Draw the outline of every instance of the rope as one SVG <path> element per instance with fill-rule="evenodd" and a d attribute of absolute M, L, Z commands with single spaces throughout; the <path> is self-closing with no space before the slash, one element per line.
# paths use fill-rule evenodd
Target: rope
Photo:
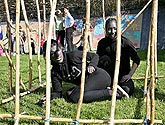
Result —
<path fill-rule="evenodd" d="M 80 123 L 78 120 L 75 120 L 71 122 L 70 125 L 76 125 Z"/>
<path fill-rule="evenodd" d="M 48 119 L 44 119 L 45 122 L 50 122 L 50 118 Z"/>
<path fill-rule="evenodd" d="M 144 119 L 144 125 L 150 125 L 150 123 L 151 123 L 149 119 L 146 119 L 146 116 Z"/>
<path fill-rule="evenodd" d="M 140 89 L 144 94 L 145 96 L 148 92 L 148 90 L 143 90 L 141 87 Z"/>
<path fill-rule="evenodd" d="M 27 90 L 27 93 L 30 94 L 31 93 L 30 90 Z"/>

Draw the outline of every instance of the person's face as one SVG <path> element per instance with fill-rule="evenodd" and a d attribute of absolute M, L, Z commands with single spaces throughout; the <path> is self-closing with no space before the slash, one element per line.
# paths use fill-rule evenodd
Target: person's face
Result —
<path fill-rule="evenodd" d="M 112 21 L 108 23 L 106 27 L 106 35 L 111 38 L 112 38 L 112 39 L 116 37 L 117 30 L 117 26 L 116 21 Z"/>
<path fill-rule="evenodd" d="M 51 54 L 51 60 L 52 60 L 57 63 L 62 63 L 64 58 L 62 49 L 59 47 L 58 47 L 56 43 L 52 43 L 51 46 L 50 50 Z"/>
<path fill-rule="evenodd" d="M 55 62 L 60 63 L 62 63 L 64 59 L 64 56 L 62 50 L 61 49 L 57 51 L 55 55 Z"/>
<path fill-rule="evenodd" d="M 57 14 L 59 17 L 62 17 L 62 12 L 60 11 L 58 11 Z"/>
<path fill-rule="evenodd" d="M 64 8 L 64 14 L 67 15 L 68 11 L 68 9 L 66 8 Z"/>

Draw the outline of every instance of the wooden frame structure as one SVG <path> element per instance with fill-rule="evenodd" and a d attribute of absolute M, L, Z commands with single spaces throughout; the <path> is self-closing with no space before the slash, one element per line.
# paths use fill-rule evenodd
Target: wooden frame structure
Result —
<path fill-rule="evenodd" d="M 115 72 L 113 84 L 113 92 L 111 104 L 111 110 L 110 119 L 108 120 L 90 120 L 80 119 L 80 115 L 83 99 L 85 76 L 86 60 L 87 36 L 89 28 L 90 16 L 90 0 L 86 0 L 86 16 L 85 35 L 84 39 L 85 39 L 83 51 L 82 70 L 80 96 L 78 104 L 77 111 L 76 119 L 64 118 L 51 118 L 50 115 L 50 60 L 50 46 L 51 36 L 54 19 L 54 15 L 56 7 L 57 0 L 53 0 L 51 4 L 51 11 L 49 27 L 47 43 L 46 60 L 46 112 L 44 117 L 42 116 L 35 116 L 21 115 L 19 112 L 19 105 L 20 93 L 19 89 L 20 85 L 19 80 L 20 82 L 20 71 L 19 66 L 20 68 L 19 47 L 19 31 L 20 9 L 20 0 L 16 0 L 16 44 L 17 42 L 16 49 L 16 84 L 15 97 L 12 98 L 13 99 L 15 98 L 15 114 L 0 114 L 0 118 L 13 118 L 14 116 L 15 121 L 15 125 L 19 125 L 19 119 L 40 120 L 45 120 L 45 125 L 49 125 L 50 121 L 57 122 L 71 122 L 75 124 L 84 123 L 86 123 L 91 124 L 89 123 L 98 124 L 103 124 L 107 123 L 111 125 L 113 125 L 119 123 L 143 123 L 146 121 L 139 119 L 122 119 L 116 120 L 114 116 L 115 112 L 116 93 L 117 89 L 118 77 L 120 61 L 121 41 L 121 37 L 122 31 L 120 30 L 121 24 L 120 2 L 120 0 L 116 0 L 117 6 L 117 18 L 118 22 L 117 39 L 117 47 Z M 156 54 L 155 55 L 156 47 L 156 42 L 155 42 L 157 38 L 156 33 L 157 35 L 157 18 L 158 0 L 153 0 L 153 7 L 152 11 L 151 28 L 149 46 L 148 59 L 150 62 L 150 67 L 151 77 L 150 75 L 151 82 L 147 92 L 146 95 L 147 100 L 150 100 L 151 100 L 151 104 L 147 101 L 146 102 L 147 105 L 150 106 L 150 112 L 147 111 L 147 119 L 150 120 L 151 118 L 151 125 L 155 123 L 162 123 L 162 120 L 155 120 L 155 114 L 154 116 L 155 108 L 154 97 L 155 99 L 154 91 L 155 81 L 156 62 L 155 58 Z M 28 22 L 24 6 L 24 2 L 25 1 L 21 0 L 21 4 L 24 10 L 24 16 L 27 28 L 28 38 L 29 41 L 30 39 L 30 32 L 28 28 Z M 29 46 L 29 53 L 30 51 L 29 58 L 29 68 L 32 69 L 32 65 L 31 50 Z M 29 88 L 32 88 L 31 84 L 32 72 L 30 69 L 29 76 Z M 4 0 L 6 7 L 6 11 L 7 9 L 7 0 Z M 41 82 L 40 71 L 39 72 L 39 82 Z M 40 16 L 38 16 L 39 24 L 39 28 L 40 26 Z M 147 79 L 149 75 L 146 75 L 145 79 Z M 8 24 L 10 19 L 8 15 Z M 39 7 L 38 10 L 38 15 L 40 15 L 39 12 Z M 38 0 L 36 0 L 37 5 L 38 4 Z M 145 91 L 146 89 L 146 82 L 145 84 Z M 38 67 L 38 70 L 40 70 L 40 67 Z M 148 72 L 145 73 L 148 74 Z M 39 57 L 38 60 L 39 62 Z"/>

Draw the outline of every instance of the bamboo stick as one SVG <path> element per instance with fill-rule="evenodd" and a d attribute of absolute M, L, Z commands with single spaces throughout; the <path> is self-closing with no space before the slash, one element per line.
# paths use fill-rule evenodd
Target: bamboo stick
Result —
<path fill-rule="evenodd" d="M 150 29 L 149 37 L 148 46 L 147 58 L 146 65 L 146 69 L 145 76 L 144 81 L 145 79 L 144 84 L 144 92 L 148 90 L 147 89 L 148 75 L 150 66 L 150 49 L 151 35 L 151 27 Z M 150 78 L 150 77 L 149 76 L 149 78 Z"/>
<path fill-rule="evenodd" d="M 50 0 L 50 6 L 52 10 L 52 0 Z"/>
<path fill-rule="evenodd" d="M 51 88 L 50 84 L 51 80 L 50 75 L 50 49 L 51 43 L 52 31 L 54 19 L 54 15 L 56 7 L 57 1 L 58 0 L 53 0 L 53 4 L 51 9 L 51 13 L 49 27 L 48 37 L 46 51 L 46 112 L 45 117 L 46 115 L 45 121 L 45 125 L 49 125 L 50 115 L 50 86 Z"/>
<path fill-rule="evenodd" d="M 16 0 L 16 80 L 15 95 L 16 95 L 15 100 L 15 115 L 14 119 L 15 119 L 14 125 L 18 125 L 19 123 L 19 92 L 20 94 L 19 87 L 19 82 L 20 78 L 19 80 L 20 76 L 19 78 L 20 74 L 20 55 L 19 40 L 20 42 L 19 30 L 20 14 L 20 0 Z"/>
<path fill-rule="evenodd" d="M 159 75 L 158 74 L 157 63 L 157 31 L 156 31 L 155 35 L 155 39 L 154 42 L 155 40 L 154 48 L 155 56 L 154 61 L 154 63 L 155 67 L 154 65 L 155 70 L 154 68 L 155 72 L 155 76 Z M 155 21 L 156 21 L 155 23 L 156 25 L 155 24 L 155 29 L 157 29 L 157 25 L 158 21 L 157 23 L 157 17 Z M 157 5 L 156 10 L 158 13 L 158 7 Z M 157 83 L 157 79 L 155 79 L 155 83 Z M 157 4 L 158 4 L 158 3 L 157 2 Z"/>
<path fill-rule="evenodd" d="M 146 70 L 145 77 L 144 81 L 145 79 L 144 84 L 144 101 L 146 101 L 146 118 L 147 120 L 150 119 L 151 107 L 151 106 L 150 103 L 151 105 L 150 100 L 150 88 L 149 86 L 147 90 L 148 76 L 150 65 L 150 53 L 151 49 L 150 51 L 151 37 L 151 25 L 150 28 L 149 37 L 148 46 L 147 58 L 146 65 Z"/>
<path fill-rule="evenodd" d="M 120 0 L 116 0 L 117 12 L 117 39 L 116 43 L 117 41 L 116 56 L 115 70 L 114 74 L 113 87 L 112 99 L 111 104 L 111 108 L 110 121 L 110 125 L 114 125 L 115 110 L 116 96 L 117 91 L 118 77 L 119 71 L 120 61 L 121 45 L 121 9 Z"/>
<path fill-rule="evenodd" d="M 29 90 L 31 88 L 32 84 L 32 68 L 33 70 L 32 65 L 32 51 L 31 46 L 30 33 L 29 24 L 27 16 L 25 7 L 24 0 L 21 0 L 21 4 L 22 8 L 25 21 L 26 26 L 27 38 L 28 42 L 29 56 Z"/>
<path fill-rule="evenodd" d="M 56 25 L 54 21 L 53 24 L 53 34 L 54 34 L 53 38 L 56 39 L 56 32 L 55 25 Z M 52 0 L 50 0 L 50 6 L 52 10 Z"/>
<path fill-rule="evenodd" d="M 86 20 L 85 24 L 86 22 L 85 29 L 84 41 L 85 40 L 84 42 L 83 53 L 82 57 L 83 55 L 82 64 L 82 73 L 81 78 L 80 93 L 80 97 L 78 103 L 77 111 L 76 120 L 79 120 L 80 118 L 80 113 L 82 105 L 84 93 L 85 76 L 86 68 L 86 57 L 88 42 L 88 34 L 90 22 L 90 0 L 86 0 Z"/>
<path fill-rule="evenodd" d="M 45 0 L 43 0 L 43 25 L 44 37 L 45 41 L 47 39 L 46 26 L 46 11 L 45 7 L 46 3 L 45 5 Z"/>
<path fill-rule="evenodd" d="M 31 88 L 30 90 L 20 93 L 19 96 L 21 97 L 25 95 L 29 94 L 42 87 L 43 86 L 39 86 L 35 88 Z M 0 100 L 0 105 L 8 102 L 15 99 L 15 95 L 12 95 L 12 96 L 8 98 L 1 101 Z"/>
<path fill-rule="evenodd" d="M 103 13 L 103 17 L 104 27 L 105 29 L 105 8 L 104 4 L 105 6 L 105 2 L 106 1 L 102 0 L 102 5 Z"/>
<path fill-rule="evenodd" d="M 134 18 L 134 19 L 130 21 L 128 25 L 122 30 L 121 34 L 122 34 L 127 30 L 130 25 L 131 27 L 131 25 L 143 12 L 152 1 L 153 0 L 149 0 L 148 2 L 142 9 Z"/>
<path fill-rule="evenodd" d="M 7 25 L 8 39 L 8 52 L 11 59 L 12 59 L 11 52 L 11 28 L 9 24 L 10 24 L 10 16 L 9 11 L 8 4 L 7 0 L 4 0 L 4 3 L 6 11 L 7 21 Z M 12 67 L 9 62 L 9 67 L 8 72 L 9 76 L 9 80 L 10 94 L 13 95 L 12 82 Z"/>
<path fill-rule="evenodd" d="M 41 80 L 41 70 L 40 57 L 40 50 L 41 36 L 41 25 L 40 12 L 38 0 L 36 0 L 37 9 L 38 17 L 38 35 L 39 33 L 38 38 L 38 51 L 37 55 L 38 65 L 38 71 L 39 83 L 43 82 Z"/>
<path fill-rule="evenodd" d="M 91 123 L 96 124 L 108 124 L 109 122 L 109 120 L 107 119 L 103 120 L 93 119 L 87 119 L 89 120 L 83 119 L 79 119 L 79 123 L 86 124 L 93 124 Z M 115 121 L 114 119 L 114 123 L 119 123 L 123 124 L 128 123 L 144 123 L 144 120 L 142 119 L 119 119 L 121 120 L 116 119 Z M 52 117 L 51 116 L 50 121 L 55 122 L 69 122 L 71 123 L 75 121 L 75 119 L 67 118 L 58 118 Z M 18 116 L 22 119 L 37 120 L 44 120 L 45 118 L 45 116 L 35 116 L 23 115 Z M 13 118 L 14 116 L 14 114 L 0 114 L 0 118 L 2 119 L 7 118 Z M 155 120 L 155 124 L 156 123 L 162 124 L 162 120 Z"/>
<path fill-rule="evenodd" d="M 154 102 L 155 98 L 154 88 L 155 86 L 155 58 L 154 60 L 155 56 L 155 45 L 157 30 L 157 18 L 158 14 L 157 16 L 158 4 L 158 0 L 153 0 L 152 12 L 151 21 L 151 47 L 150 45 L 151 49 L 151 55 L 150 53 L 151 66 L 150 68 L 151 72 L 151 125 L 155 124 L 154 123 L 155 117 L 155 100 Z"/>
<path fill-rule="evenodd" d="M 135 77 L 131 79 L 136 80 L 145 80 L 145 77 L 139 77 L 135 78 Z M 163 78 L 165 78 L 165 76 L 155 76 L 156 79 Z M 147 79 L 150 79 L 150 77 L 147 77 Z"/>
<path fill-rule="evenodd" d="M 150 94 L 151 90 L 150 92 L 150 87 L 149 85 L 148 90 L 146 96 L 146 119 L 149 120 L 150 120 L 151 109 L 151 105 Z"/>

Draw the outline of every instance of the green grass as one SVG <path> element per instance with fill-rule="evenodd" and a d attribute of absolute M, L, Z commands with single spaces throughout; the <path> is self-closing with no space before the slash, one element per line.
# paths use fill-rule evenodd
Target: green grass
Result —
<path fill-rule="evenodd" d="M 145 107 L 145 103 L 143 99 L 143 92 L 139 89 L 143 88 L 144 80 L 135 80 L 135 88 L 136 86 L 135 92 L 132 97 L 128 99 L 124 98 L 121 100 L 117 100 L 116 103 L 115 115 L 115 119 L 144 119 L 146 114 Z M 67 101 L 65 97 L 66 97 L 65 93 L 66 89 L 71 88 L 73 84 L 63 83 L 63 94 L 64 98 L 60 99 L 55 99 L 51 101 L 51 115 L 55 117 L 70 118 L 75 119 L 77 111 L 77 105 Z M 26 115 L 33 115 L 38 116 L 45 115 L 45 107 L 41 107 L 36 104 L 41 97 L 45 94 L 45 87 L 42 88 L 20 98 L 20 113 L 25 112 Z M 81 114 L 81 119 L 109 119 L 110 115 L 110 109 L 111 101 L 107 100 L 106 101 L 96 102 L 91 103 L 82 105 Z M 164 85 L 165 78 L 160 78 L 157 82 L 155 89 L 155 119 L 162 120 L 164 125 L 165 123 L 165 83 Z M 6 99 L 6 98 L 10 97 L 10 93 L 8 81 L 9 80 L 8 75 L 8 60 L 4 57 L 0 57 L 0 100 Z M 28 84 L 29 80 L 28 76 L 29 74 L 28 59 L 28 55 L 20 55 L 20 71 L 24 84 L 28 89 Z M 147 50 L 138 50 L 138 53 L 141 59 L 141 63 L 133 77 L 143 77 L 145 73 L 146 68 L 146 64 Z M 158 75 L 160 76 L 165 75 L 165 50 L 160 50 L 162 51 L 158 51 Z M 0 114 L 14 114 L 15 106 L 15 102 L 14 100 L 7 103 L 0 105 Z M 38 55 L 33 55 L 33 87 L 37 87 L 39 85 L 38 80 L 37 56 Z M 26 120 L 20 119 L 20 125 L 43 125 L 45 121 Z M 0 125 L 10 125 L 14 124 L 14 119 L 10 118 L 6 118 L 4 119 L 0 119 Z M 45 82 L 45 63 L 41 55 L 41 65 L 42 81 Z M 15 73 L 13 70 L 13 89 L 15 92 Z M 50 124 L 59 125 L 65 125 L 71 123 L 63 123 L 65 122 L 59 123 L 55 122 Z M 13 61 L 15 65 L 15 57 L 13 57 Z M 20 87 L 20 91 L 23 92 L 21 85 Z"/>

